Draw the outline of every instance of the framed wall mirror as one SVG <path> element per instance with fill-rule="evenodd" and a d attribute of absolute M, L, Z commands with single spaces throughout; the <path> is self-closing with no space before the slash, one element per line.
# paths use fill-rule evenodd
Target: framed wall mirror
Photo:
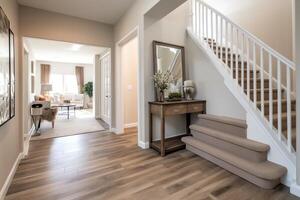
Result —
<path fill-rule="evenodd" d="M 166 90 L 164 95 L 167 100 L 168 98 L 170 93 L 180 93 L 183 99 L 184 95 L 183 88 L 183 83 L 185 80 L 185 58 L 184 47 L 172 44 L 157 41 L 153 41 L 153 49 L 154 69 L 154 73 L 158 72 L 159 71 L 165 72 L 169 70 L 170 74 L 170 82 L 167 90 Z M 155 92 L 155 97 L 157 97 L 158 93 L 158 91 Z"/>

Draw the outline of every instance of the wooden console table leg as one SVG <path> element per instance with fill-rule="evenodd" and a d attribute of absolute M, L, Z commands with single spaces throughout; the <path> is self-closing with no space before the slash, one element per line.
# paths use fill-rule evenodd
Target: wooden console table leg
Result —
<path fill-rule="evenodd" d="M 161 116 L 161 123 L 160 127 L 161 131 L 161 156 L 164 157 L 165 155 L 165 118 L 163 110 L 163 106 L 161 106 L 161 111 L 160 116 L 161 114 L 160 118 Z"/>
<path fill-rule="evenodd" d="M 189 136 L 191 133 L 190 128 L 189 127 L 191 123 L 191 115 L 192 114 L 188 113 L 186 115 L 186 132 Z"/>

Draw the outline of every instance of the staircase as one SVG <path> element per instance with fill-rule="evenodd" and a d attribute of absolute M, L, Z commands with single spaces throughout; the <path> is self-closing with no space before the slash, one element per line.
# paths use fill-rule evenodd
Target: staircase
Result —
<path fill-rule="evenodd" d="M 185 137 L 181 139 L 186 143 L 187 149 L 214 163 L 243 178 L 263 188 L 268 189 L 273 188 L 280 183 L 280 178 L 286 174 L 286 168 L 268 161 L 267 158 L 267 154 L 270 148 L 268 145 L 250 140 L 246 138 L 247 127 L 246 122 L 239 120 L 223 117 L 219 117 L 211 115 L 199 115 L 199 123 L 190 126 L 192 137 Z"/>
<path fill-rule="evenodd" d="M 251 135 L 253 130 L 257 132 L 256 135 L 264 134 L 264 143 L 273 144 L 268 146 L 261 143 L 261 137 L 255 137 L 257 142 L 247 140 L 245 135 L 233 136 L 231 131 L 215 130 L 211 126 L 209 129 L 203 128 L 204 124 L 191 126 L 194 136 L 183 139 L 186 144 L 188 149 L 204 157 L 209 159 L 230 171 L 234 170 L 237 174 L 254 183 L 264 188 L 272 188 L 277 184 L 284 171 L 281 167 L 266 160 L 274 160 L 287 168 L 290 182 L 295 180 L 295 166 L 296 161 L 295 157 L 296 145 L 296 98 L 293 76 L 295 73 L 295 64 L 280 54 L 256 37 L 233 22 L 221 13 L 205 3 L 201 0 L 191 0 L 191 23 L 188 29 L 188 33 L 198 46 L 206 52 L 224 78 L 224 82 L 228 88 L 245 109 L 247 113 L 247 119 L 253 119 L 247 124 L 252 128 L 248 129 L 247 136 Z M 235 147 L 228 145 L 228 141 L 219 142 L 226 137 L 236 141 L 241 151 L 250 152 L 249 155 L 256 155 L 261 160 L 253 160 L 244 153 L 237 155 L 229 149 Z M 250 169 L 233 161 L 236 159 L 250 166 L 254 166 L 268 174 L 262 166 L 267 166 L 272 168 L 273 175 L 266 177 L 254 170 L 254 167 Z M 217 143 L 208 143 L 203 139 L 209 137 L 217 137 Z M 222 145 L 214 145 L 216 144 L 224 144 L 228 149 L 224 150 Z M 269 152 L 274 151 L 271 156 L 266 153 L 272 147 Z M 258 154 L 256 147 L 260 150 Z"/>
<path fill-rule="evenodd" d="M 249 71 L 247 72 L 247 62 L 242 63 L 242 62 L 238 55 L 232 52 L 230 48 L 226 51 L 228 51 L 228 58 L 226 67 L 227 66 L 229 70 L 233 61 L 233 79 L 238 81 L 239 85 L 244 88 L 245 95 L 249 95 L 252 102 L 254 102 L 255 95 L 256 90 L 256 107 L 261 111 L 262 105 L 264 106 L 264 115 L 266 120 L 270 119 L 270 103 L 271 101 L 271 107 L 273 114 L 273 122 L 274 128 L 278 129 L 279 124 L 278 121 L 279 117 L 278 112 L 279 108 L 278 103 L 279 101 L 281 104 L 281 122 L 282 134 L 281 139 L 284 140 L 288 137 L 288 110 L 287 99 L 281 95 L 281 102 L 278 98 L 278 88 L 272 90 L 272 96 L 273 100 L 270 101 L 270 92 L 271 94 L 270 85 L 270 81 L 263 76 L 260 75 L 261 71 L 256 71 L 254 72 L 253 67 L 249 66 Z M 294 149 L 296 149 L 296 100 L 292 99 L 290 103 L 291 116 L 291 123 L 290 125 L 292 129 L 291 132 L 291 142 Z M 209 39 L 204 38 L 204 39 L 212 49 L 218 58 L 218 59 L 222 59 L 225 64 L 226 63 L 225 54 L 224 52 L 222 57 L 220 51 L 217 51 L 217 49 L 225 48 L 218 45 L 215 40 Z M 282 94 L 286 91 L 280 86 L 281 92 Z M 251 89 L 247 91 L 247 83 Z M 241 79 L 242 75 L 244 77 L 243 84 Z M 255 77 L 261 77 L 254 79 L 254 73 L 256 73 Z M 247 75 L 249 72 L 249 77 Z M 244 66 L 244 69 L 241 67 Z M 249 79 L 249 83 L 248 82 L 248 77 Z M 256 81 L 256 83 L 253 82 Z M 254 89 L 256 87 L 255 91 Z"/>

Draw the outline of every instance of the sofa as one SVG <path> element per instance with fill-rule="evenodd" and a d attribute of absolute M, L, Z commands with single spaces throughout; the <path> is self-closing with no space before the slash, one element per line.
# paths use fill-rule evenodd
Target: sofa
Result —
<path fill-rule="evenodd" d="M 72 93 L 61 94 L 55 93 L 57 94 L 52 94 L 50 97 L 51 104 L 53 105 L 57 105 L 62 104 L 67 101 L 71 103 L 69 104 L 75 104 L 76 106 L 76 108 L 80 108 L 81 109 L 85 107 L 84 104 L 84 94 L 70 94 Z"/>

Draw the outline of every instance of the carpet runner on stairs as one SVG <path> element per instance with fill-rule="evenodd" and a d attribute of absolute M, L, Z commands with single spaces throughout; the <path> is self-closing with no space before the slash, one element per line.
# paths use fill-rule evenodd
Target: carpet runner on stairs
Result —
<path fill-rule="evenodd" d="M 186 149 L 208 160 L 233 173 L 263 188 L 268 189 L 273 188 L 280 183 L 281 178 L 285 175 L 287 171 L 286 168 L 271 162 L 267 160 L 267 154 L 270 147 L 268 145 L 247 139 L 246 130 L 248 129 L 245 121 L 224 117 L 209 115 L 199 115 L 199 119 L 197 123 L 190 126 L 192 136 L 182 138 L 182 141 L 186 143 Z"/>

